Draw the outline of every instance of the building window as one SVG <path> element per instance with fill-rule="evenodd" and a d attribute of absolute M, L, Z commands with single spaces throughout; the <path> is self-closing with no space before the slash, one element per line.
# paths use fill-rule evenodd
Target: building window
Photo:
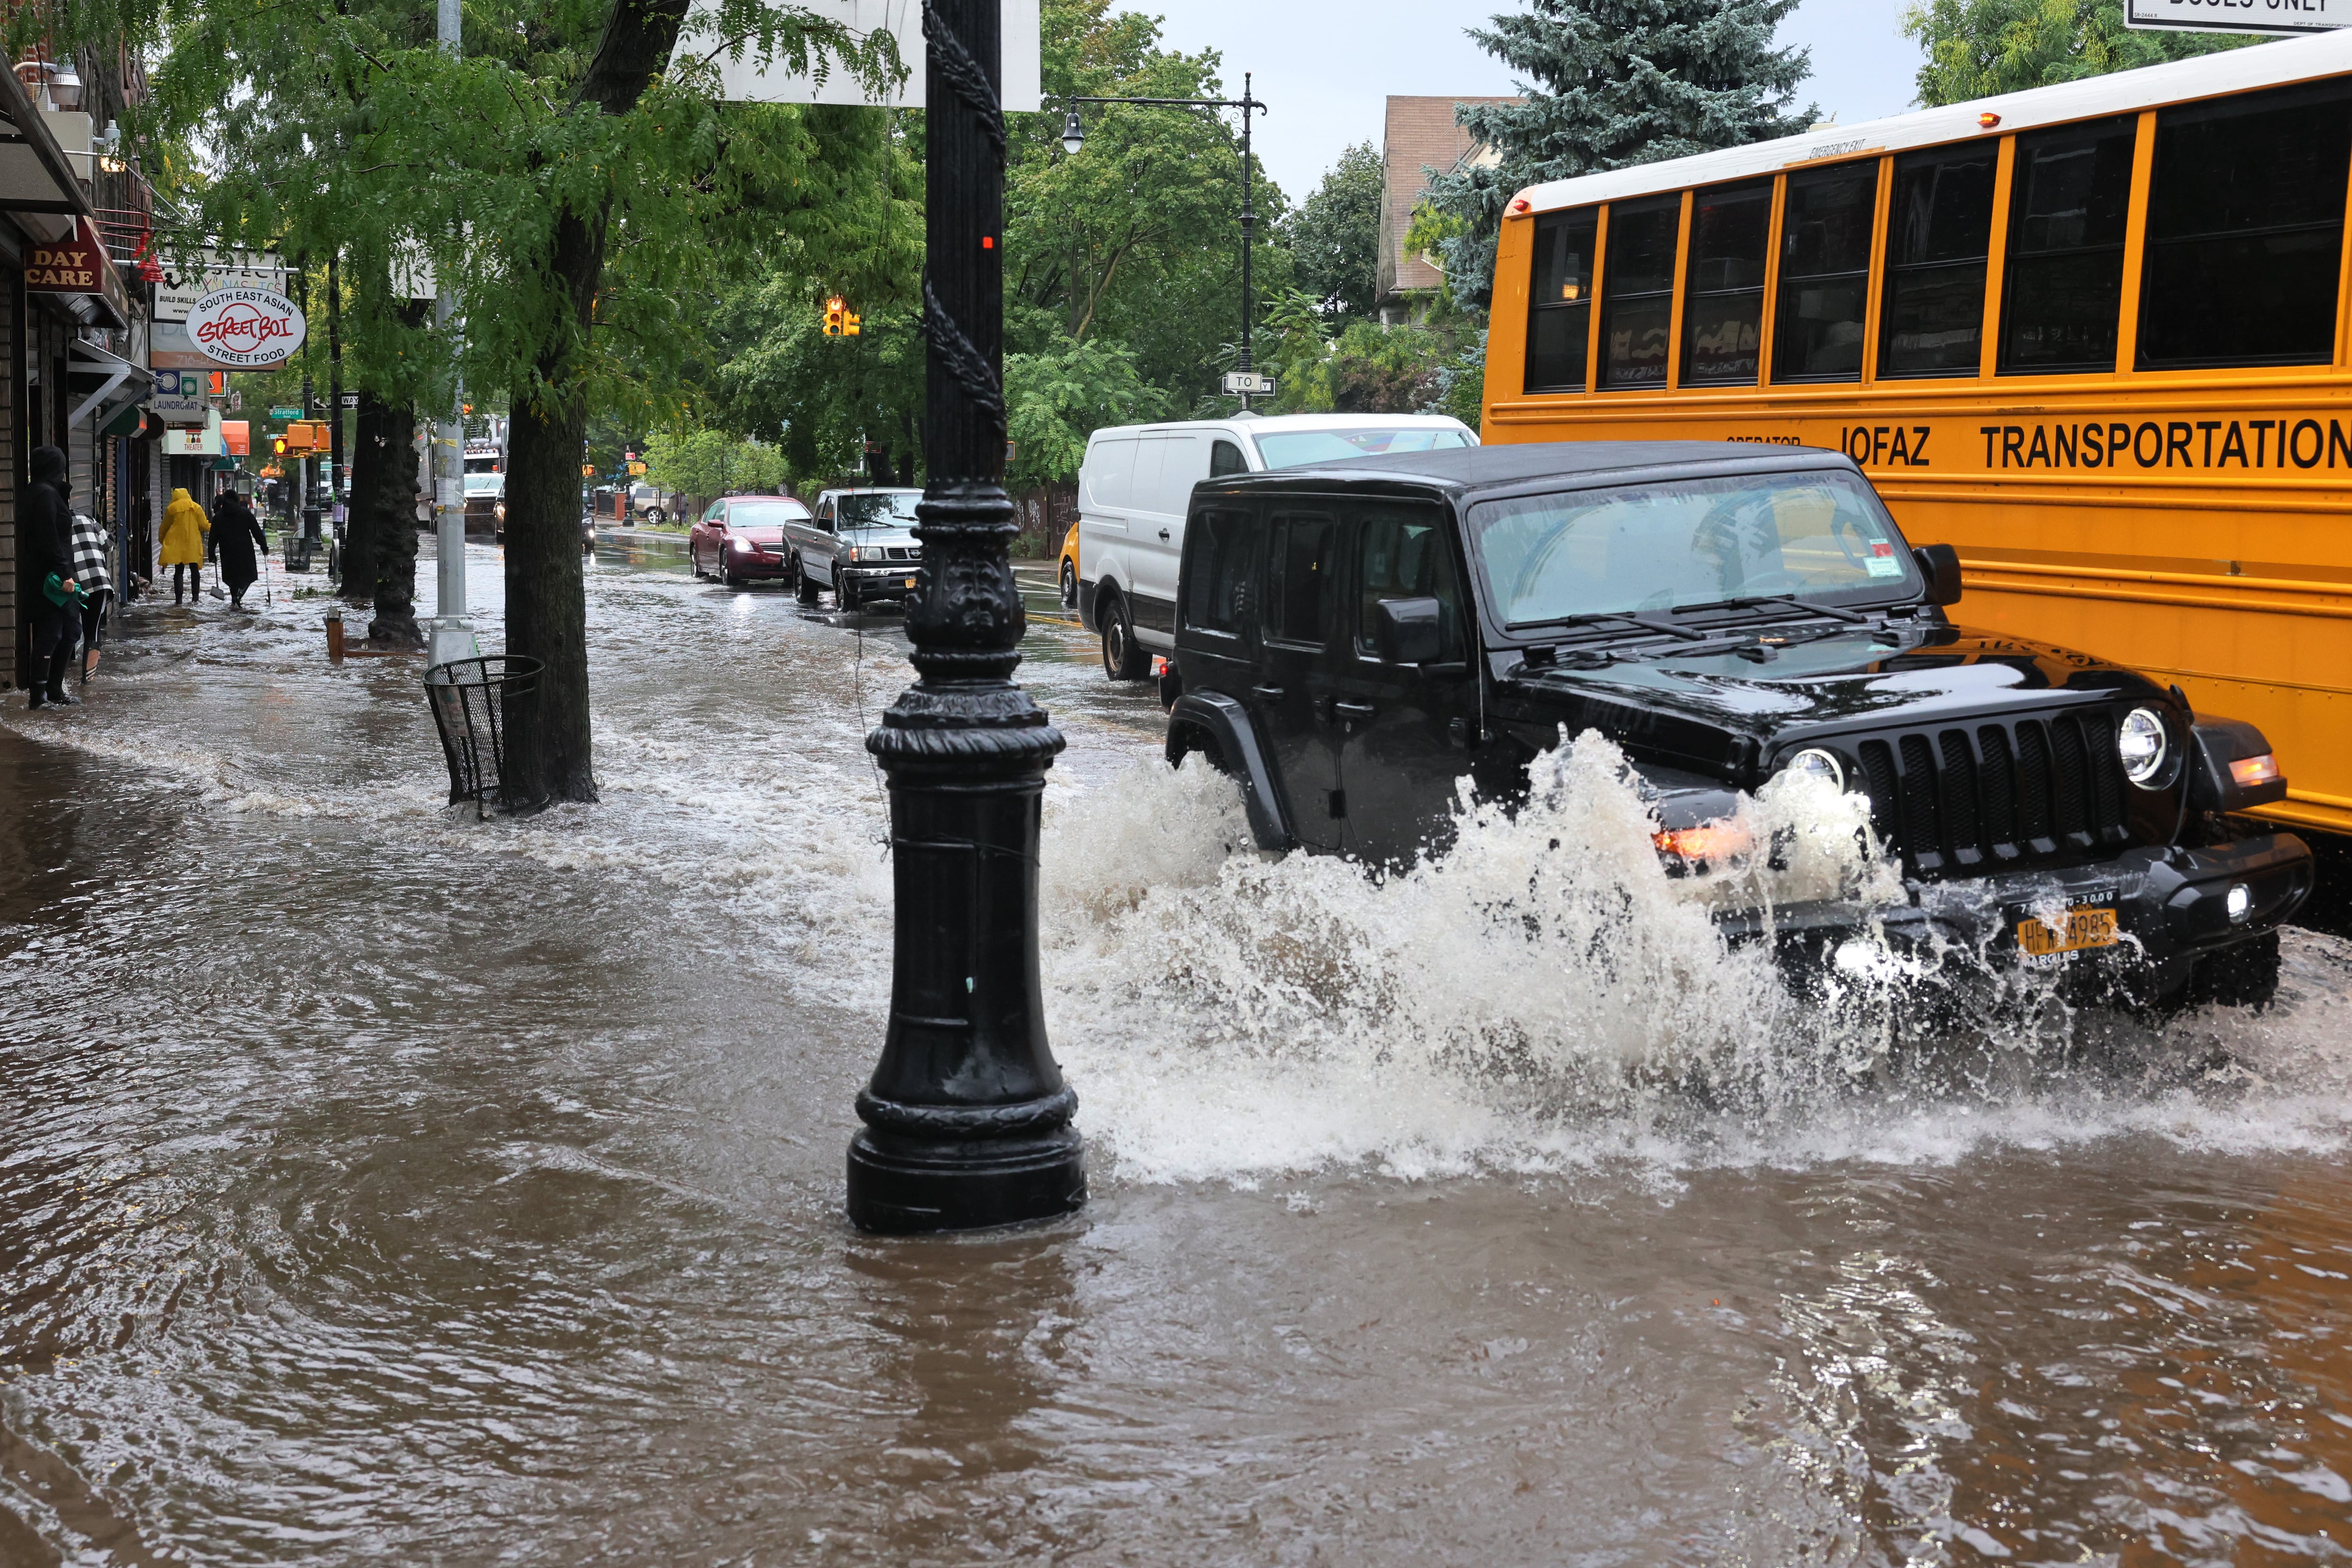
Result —
<path fill-rule="evenodd" d="M 2149 368 L 2329 363 L 2335 350 L 2347 163 L 2352 163 L 2352 95 L 2338 82 L 2162 110 L 2158 115 L 2143 277 L 2138 364 Z"/>
<path fill-rule="evenodd" d="M 2113 371 L 2118 337 L 2125 237 L 2136 131 L 2135 119 L 2121 117 L 2017 138 L 2013 176 L 2000 367 L 2003 374 Z"/>
<path fill-rule="evenodd" d="M 1685 340 L 1682 380 L 1685 384 L 1755 384 L 1758 379 L 1766 265 L 1769 251 L 1771 186 L 1766 184 L 1696 194 L 1694 203 L 1685 309 Z"/>
<path fill-rule="evenodd" d="M 1585 390 L 1589 356 L 1591 269 L 1599 209 L 1546 215 L 1535 220 L 1535 247 L 1530 284 L 1530 311 L 1524 390 L 1528 393 Z"/>
<path fill-rule="evenodd" d="M 1664 386 L 1666 381 L 1682 196 L 1676 195 L 1612 206 L 1607 265 L 1603 279 L 1603 360 L 1600 380 L 1604 387 Z"/>
<path fill-rule="evenodd" d="M 1990 140 L 1904 156 L 1895 161 L 1888 226 L 1887 274 L 1882 307 L 1882 338 L 1877 373 L 1882 377 L 1975 375 L 1980 371 L 1985 284 L 1999 145 Z"/>
<path fill-rule="evenodd" d="M 1858 381 L 1861 370 L 1878 167 L 1874 161 L 1791 175 L 1787 181 L 1773 369 L 1775 381 Z"/>

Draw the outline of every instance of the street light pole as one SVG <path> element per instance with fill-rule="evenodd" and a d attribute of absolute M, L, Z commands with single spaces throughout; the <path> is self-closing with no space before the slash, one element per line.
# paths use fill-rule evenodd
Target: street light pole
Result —
<path fill-rule="evenodd" d="M 1268 112 L 1268 105 L 1254 98 L 1254 73 L 1244 73 L 1244 97 L 1240 100 L 1142 97 L 1075 96 L 1066 100 L 1069 105 L 1061 142 L 1066 153 L 1075 156 L 1083 147 L 1085 133 L 1078 105 L 1083 103 L 1241 110 L 1242 249 L 1241 256 L 1241 314 L 1238 371 L 1253 372 L 1253 272 L 1255 224 L 1252 139 L 1254 116 Z M 1244 412 L 1249 409 L 1251 393 L 1240 393 Z"/>
<path fill-rule="evenodd" d="M 454 394 L 448 418 L 436 422 L 431 446 L 436 566 L 436 611 L 429 631 L 427 662 L 435 665 L 478 656 L 479 648 L 467 613 L 463 488 L 463 429 L 457 415 L 462 390 Z M 454 56 L 461 50 L 461 0 L 437 0 L 437 42 L 443 49 Z M 435 306 L 436 327 L 446 342 L 458 306 L 446 279 L 439 279 Z"/>
<path fill-rule="evenodd" d="M 888 776 L 896 909 L 892 1001 L 880 1061 L 856 1107 L 866 1127 L 852 1139 L 847 1160 L 847 1215 L 862 1229 L 902 1234 L 979 1228 L 1073 1213 L 1087 1198 L 1080 1138 L 1070 1122 L 1076 1103 L 1049 1051 L 1043 1015 L 1037 931 L 1037 865 L 1044 774 L 1065 741 L 1012 678 L 1026 619 L 1007 551 L 1018 525 L 1003 481 L 1007 430 L 1002 376 L 1002 216 L 1006 132 L 1000 103 L 1002 34 L 1000 0 L 926 0 L 927 264 L 920 300 L 928 347 L 924 440 L 929 477 L 919 513 L 925 585 L 905 617 L 918 681 L 897 699 L 866 742 Z"/>

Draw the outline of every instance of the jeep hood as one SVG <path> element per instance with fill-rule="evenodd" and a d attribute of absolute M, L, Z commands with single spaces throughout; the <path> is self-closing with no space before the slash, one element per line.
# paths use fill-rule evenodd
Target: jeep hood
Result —
<path fill-rule="evenodd" d="M 1538 710 L 1525 717 L 1601 732 L 1678 755 L 1708 769 L 1738 767 L 1755 760 L 1767 742 L 1783 745 L 1819 736 L 2084 704 L 2120 695 L 2156 697 L 2160 689 L 2137 673 L 2095 658 L 2045 644 L 1941 625 L 1896 625 L 1893 647 L 1863 626 L 1778 649 L 1758 663 L 1729 649 L 1694 656 L 1649 643 L 1634 657 L 1592 669 L 1566 665 L 1527 668 L 1514 651 L 1502 669 L 1507 691 Z"/>

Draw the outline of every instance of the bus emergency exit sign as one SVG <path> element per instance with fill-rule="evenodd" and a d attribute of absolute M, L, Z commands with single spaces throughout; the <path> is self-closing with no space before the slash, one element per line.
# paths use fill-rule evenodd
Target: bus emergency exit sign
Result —
<path fill-rule="evenodd" d="M 2216 33 L 2283 35 L 2324 32 L 2352 24 L 2352 0 L 2126 0 L 2126 19 L 2129 27 L 2156 30 L 2184 30 Z"/>

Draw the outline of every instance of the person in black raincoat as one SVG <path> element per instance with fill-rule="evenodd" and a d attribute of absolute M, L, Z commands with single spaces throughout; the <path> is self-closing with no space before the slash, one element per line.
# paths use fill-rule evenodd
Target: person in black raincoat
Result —
<path fill-rule="evenodd" d="M 243 609 L 242 595 L 257 578 L 257 552 L 268 550 L 268 540 L 248 500 L 240 492 L 226 489 L 215 502 L 210 538 L 217 556 L 220 581 L 230 592 L 232 609 Z"/>
<path fill-rule="evenodd" d="M 67 492 L 67 457 L 59 447 L 43 445 L 29 455 L 30 479 L 18 510 L 20 542 L 27 570 L 32 659 L 25 673 L 32 707 L 77 704 L 80 699 L 66 690 L 62 681 L 75 648 L 80 612 L 70 592 L 63 605 L 53 600 L 47 588 L 52 574 L 69 591 L 75 578 L 71 512 Z"/>

